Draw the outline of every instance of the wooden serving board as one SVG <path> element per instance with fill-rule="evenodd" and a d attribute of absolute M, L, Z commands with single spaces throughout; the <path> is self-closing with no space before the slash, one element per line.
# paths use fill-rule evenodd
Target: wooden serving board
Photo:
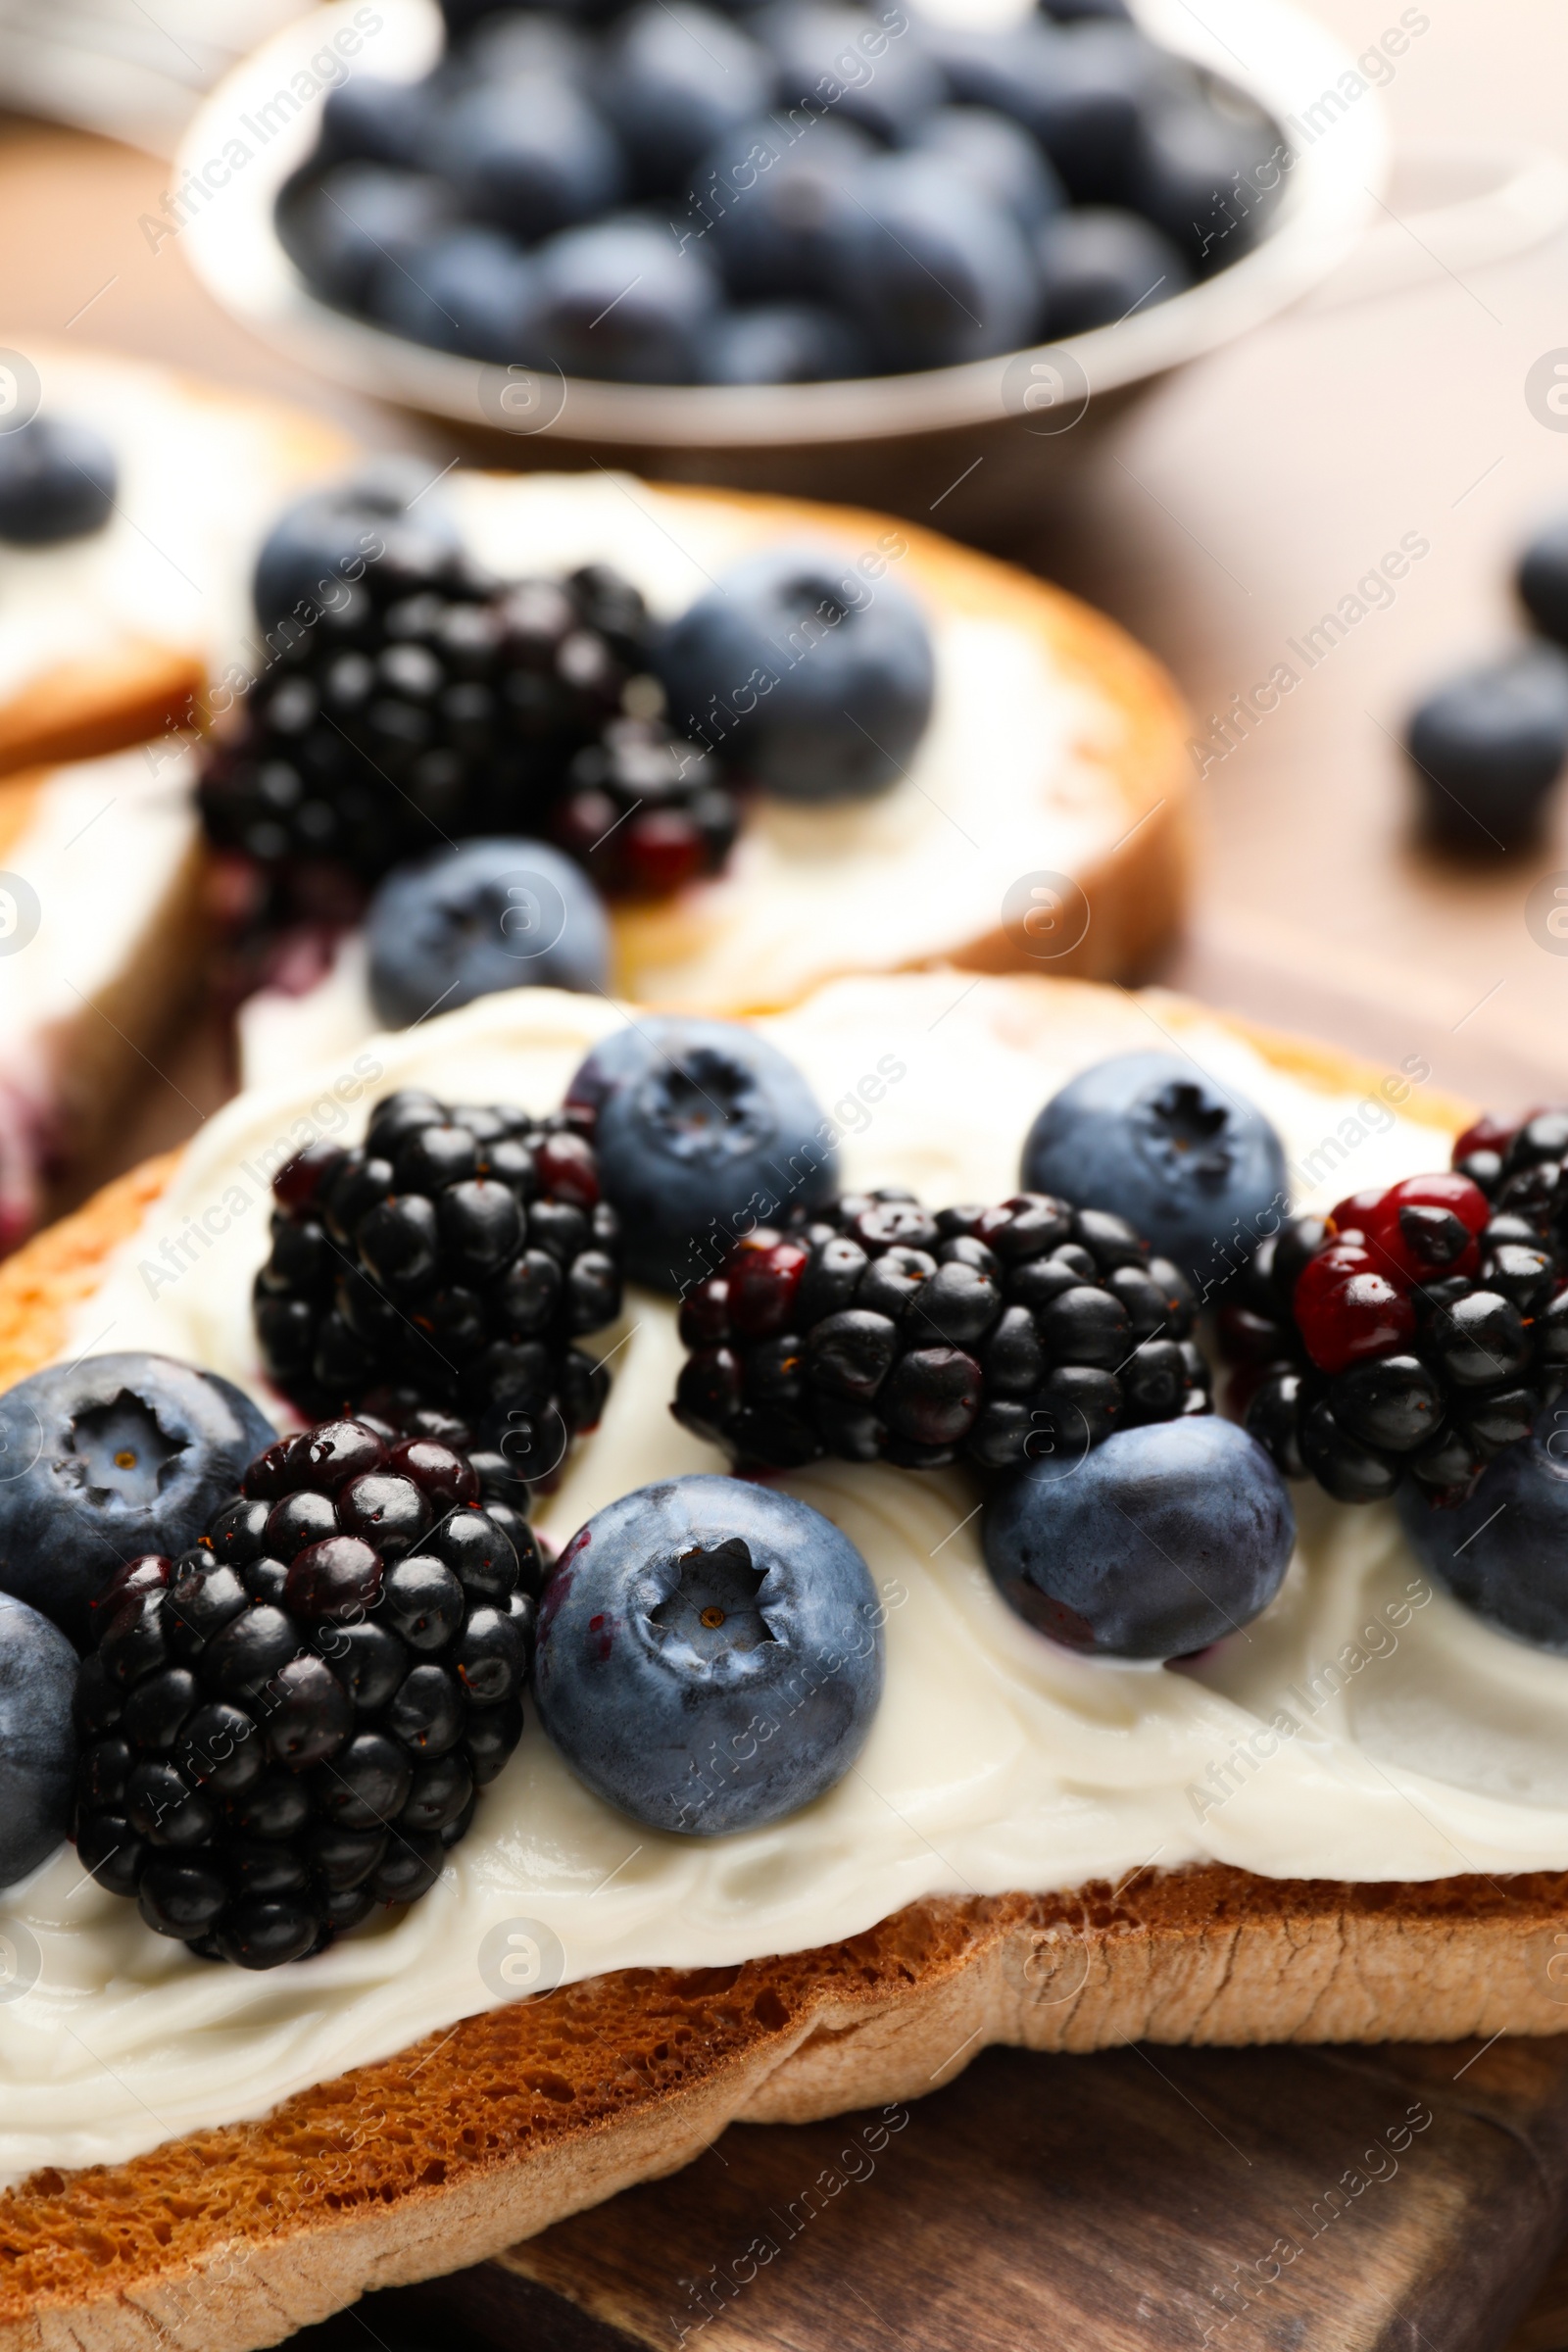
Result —
<path fill-rule="evenodd" d="M 732 2128 L 689 2169 L 568 2221 L 492 2262 L 426 2286 L 386 2292 L 295 2340 L 313 2352 L 1561 2352 L 1568 2343 L 1568 2272 L 1524 2315 L 1568 2227 L 1568 2037 L 1477 2044 L 1215 2051 L 1144 2045 L 1083 2058 L 990 2050 L 956 2082 L 926 2099 L 806 2127 Z"/>

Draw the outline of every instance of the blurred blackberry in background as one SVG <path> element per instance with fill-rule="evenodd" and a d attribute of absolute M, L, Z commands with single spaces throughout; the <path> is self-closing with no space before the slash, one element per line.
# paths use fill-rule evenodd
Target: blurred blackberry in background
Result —
<path fill-rule="evenodd" d="M 478 833 L 552 837 L 580 859 L 605 891 L 653 896 L 721 864 L 735 833 L 735 807 L 704 753 L 671 737 L 647 661 L 649 621 L 638 592 L 606 567 L 503 585 L 483 574 L 440 537 L 400 526 L 381 529 L 384 550 L 356 580 L 339 579 L 314 620 L 275 623 L 276 658 L 228 728 L 210 745 L 199 797 L 209 838 L 259 872 L 262 922 L 354 919 L 368 889 L 395 864 Z M 600 835 L 639 800 L 645 805 L 607 855 L 594 855 Z"/>
<path fill-rule="evenodd" d="M 757 1231 L 682 1302 L 679 1331 L 688 1349 L 672 1408 L 682 1424 L 723 1446 L 740 1464 L 791 1468 L 828 1454 L 931 1469 L 962 1459 L 996 1471 L 1026 1462 L 1073 1464 L 1114 1430 L 1210 1409 L 1209 1374 L 1192 1336 L 1196 1307 L 1188 1283 L 1119 1217 L 1031 1193 L 995 1206 L 927 1211 L 909 1193 L 890 1188 L 841 1200 L 781 1230 Z"/>
<path fill-rule="evenodd" d="M 379 1409 L 392 1396 L 401 1415 L 420 1405 L 460 1416 L 486 1447 L 503 1448 L 518 1479 L 543 1478 L 563 1461 L 570 1436 L 598 1423 L 610 1377 L 572 1343 L 616 1320 L 622 1299 L 619 1220 L 602 1198 L 594 1152 L 559 1117 L 538 1122 L 517 1110 L 446 1105 L 407 1089 L 376 1103 L 363 1147 L 312 1146 L 281 1169 L 273 1183 L 272 1250 L 255 1284 L 255 1322 L 264 1362 L 278 1387 L 306 1413 Z"/>
<path fill-rule="evenodd" d="M 1464 1501 L 1489 1459 L 1526 1436 L 1568 1382 L 1568 1112 L 1542 1110 L 1516 1127 L 1485 1119 L 1458 1138 L 1451 1171 L 1349 1196 L 1324 1220 L 1299 1216 L 1260 1247 L 1242 1276 L 1243 1301 L 1221 1311 L 1218 1329 L 1229 1355 L 1247 1368 L 1239 1375 L 1248 1425 L 1289 1476 L 1311 1475 L 1343 1502 L 1385 1500 L 1408 1474 L 1445 1506 Z"/>

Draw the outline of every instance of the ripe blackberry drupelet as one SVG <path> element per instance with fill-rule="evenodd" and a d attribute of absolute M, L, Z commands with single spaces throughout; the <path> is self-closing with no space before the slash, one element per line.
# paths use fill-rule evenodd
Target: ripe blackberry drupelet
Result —
<path fill-rule="evenodd" d="M 1496 1452 L 1528 1436 L 1539 1414 L 1568 1384 L 1568 1114 L 1545 1110 L 1516 1128 L 1483 1119 L 1455 1144 L 1452 1171 L 1348 1197 L 1324 1220 L 1298 1217 L 1260 1247 L 1244 1275 L 1244 1300 L 1219 1317 L 1227 1351 L 1247 1366 L 1248 1425 L 1290 1476 L 1312 1475 L 1341 1501 L 1384 1500 L 1409 1476 L 1439 1504 L 1460 1504 Z"/>
<path fill-rule="evenodd" d="M 931 1469 L 961 1459 L 995 1471 L 1029 1461 L 1071 1463 L 1116 1429 L 1210 1409 L 1208 1369 L 1191 1336 L 1196 1308 L 1186 1280 L 1116 1216 L 1027 1194 L 994 1207 L 956 1207 L 933 1213 L 903 1190 L 846 1197 L 812 1218 L 750 1236 L 681 1305 L 680 1333 L 690 1353 L 677 1382 L 675 1417 L 748 1465 L 793 1468 L 827 1454 Z"/>
<path fill-rule="evenodd" d="M 608 893 L 655 897 L 722 865 L 736 832 L 736 808 L 708 755 L 677 738 L 659 715 L 662 700 L 648 668 L 648 620 L 639 593 L 605 566 L 503 586 L 435 540 L 392 531 L 382 554 L 310 625 L 281 623 L 282 650 L 250 694 L 236 726 L 210 747 L 199 796 L 209 838 L 262 871 L 270 918 L 348 911 L 390 867 L 454 840 L 485 834 L 557 839 Z"/>
<path fill-rule="evenodd" d="M 541 1477 L 560 1464 L 569 1436 L 598 1423 L 609 1376 L 571 1343 L 612 1322 L 621 1310 L 619 1220 L 601 1197 L 596 1155 L 560 1115 L 539 1123 L 512 1108 L 450 1106 L 408 1089 L 375 1104 L 365 1144 L 349 1152 L 318 1143 L 298 1155 L 274 1178 L 273 1249 L 255 1285 L 255 1322 L 265 1364 L 281 1390 L 313 1416 L 360 1408 L 390 1388 L 414 1402 L 457 1411 L 488 1440 L 505 1430 L 508 1452 L 523 1476 Z"/>
<path fill-rule="evenodd" d="M 83 1866 L 109 1890 L 135 1899 L 148 1926 L 205 1955 L 258 1970 L 310 1956 L 381 1904 L 411 1902 L 427 1892 L 471 1821 L 478 1791 L 497 1776 L 518 1741 L 543 1564 L 506 1462 L 378 1424 L 337 1420 L 275 1443 L 249 1465 L 240 1494 L 218 1510 L 200 1544 L 175 1560 L 149 1554 L 125 1563 L 100 1596 L 75 1697 L 81 1747 L 74 1833 Z"/>

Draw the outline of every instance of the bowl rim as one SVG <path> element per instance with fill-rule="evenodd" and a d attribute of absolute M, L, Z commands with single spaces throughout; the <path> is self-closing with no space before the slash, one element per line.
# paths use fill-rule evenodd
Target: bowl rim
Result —
<path fill-rule="evenodd" d="M 1183 0 L 1135 0 L 1139 25 L 1164 46 L 1220 74 L 1261 102 L 1287 131 L 1284 193 L 1258 245 L 1213 277 L 1107 327 L 988 359 L 914 373 L 786 386 L 656 386 L 605 381 L 478 362 L 418 345 L 329 306 L 311 293 L 283 251 L 271 221 L 274 196 L 313 146 L 325 84 L 311 64 L 350 31 L 357 56 L 390 78 L 413 78 L 438 55 L 443 31 L 436 0 L 331 0 L 284 25 L 224 77 L 194 117 L 179 151 L 166 219 L 143 215 L 141 228 L 154 249 L 178 236 L 198 276 L 217 302 L 260 337 L 341 386 L 467 426 L 630 449 L 749 451 L 890 441 L 1001 423 L 1030 414 L 1024 396 L 1044 372 L 1068 393 L 1060 422 L 1023 428 L 1056 432 L 1092 403 L 1212 352 L 1281 312 L 1323 280 L 1359 241 L 1390 172 L 1384 107 L 1338 39 L 1288 0 L 1207 0 L 1201 24 Z M 1311 120 L 1339 88 L 1339 112 L 1314 128 Z M 1352 99 L 1342 94 L 1347 76 L 1362 86 Z M 299 94 L 300 80 L 318 84 L 314 98 Z"/>

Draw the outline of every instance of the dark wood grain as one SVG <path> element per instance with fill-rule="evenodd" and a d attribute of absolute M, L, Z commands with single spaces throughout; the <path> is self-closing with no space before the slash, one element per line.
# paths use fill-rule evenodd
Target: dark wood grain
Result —
<path fill-rule="evenodd" d="M 638 2188 L 434 2289 L 380 2295 L 311 2339 L 324 2352 L 378 2336 L 394 2351 L 466 2328 L 470 2345 L 573 2352 L 702 2344 L 705 2352 L 1164 2352 L 1208 2344 L 1232 2352 L 1495 2352 L 1547 2266 L 1568 2210 L 1568 2039 L 1457 2046 L 1212 2051 L 1133 2048 L 1083 2059 L 993 2051 L 930 2098 L 802 2128 L 732 2129 L 684 2174 Z"/>

